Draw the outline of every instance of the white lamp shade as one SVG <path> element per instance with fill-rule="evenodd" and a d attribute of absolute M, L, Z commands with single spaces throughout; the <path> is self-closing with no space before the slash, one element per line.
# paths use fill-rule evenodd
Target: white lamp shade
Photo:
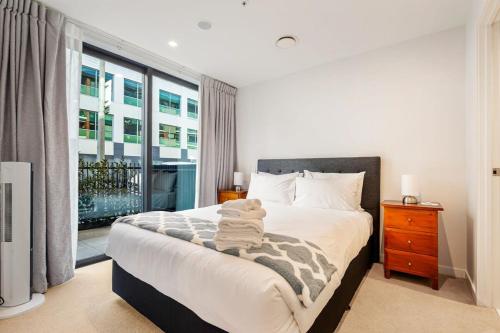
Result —
<path fill-rule="evenodd" d="M 416 176 L 414 175 L 402 175 L 401 182 L 401 192 L 403 196 L 419 196 L 420 192 L 419 191 L 418 181 Z"/>
<path fill-rule="evenodd" d="M 243 179 L 244 181 L 243 173 L 241 172 L 234 172 L 234 180 L 233 182 L 235 186 L 239 186 L 243 185 Z"/>

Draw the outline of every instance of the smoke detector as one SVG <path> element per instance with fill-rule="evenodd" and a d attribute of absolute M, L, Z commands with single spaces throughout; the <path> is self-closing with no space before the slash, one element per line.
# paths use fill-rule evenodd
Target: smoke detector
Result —
<path fill-rule="evenodd" d="M 277 39 L 275 45 L 279 48 L 285 49 L 293 47 L 297 44 L 298 41 L 296 37 L 291 35 L 286 35 Z"/>

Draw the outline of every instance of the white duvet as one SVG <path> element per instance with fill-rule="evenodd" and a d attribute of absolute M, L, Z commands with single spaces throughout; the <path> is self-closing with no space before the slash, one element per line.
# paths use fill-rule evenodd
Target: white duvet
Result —
<path fill-rule="evenodd" d="M 367 242 L 372 232 L 372 216 L 365 212 L 352 212 L 333 210 L 294 207 L 264 202 L 263 205 L 267 212 L 264 222 L 266 232 L 288 235 L 310 241 L 320 246 L 338 270 L 313 304 L 307 308 L 303 307 L 289 284 L 276 272 L 260 264 L 222 253 L 185 241 L 142 229 L 123 223 L 114 224 L 111 230 L 106 254 L 111 257 L 124 269 L 134 276 L 194 311 L 200 318 L 228 332 L 248 333 L 263 332 L 306 332 L 311 326 L 338 286 L 349 264 Z M 178 213 L 215 221 L 220 217 L 216 212 L 219 206 L 212 206 L 204 208 L 184 211 Z"/>

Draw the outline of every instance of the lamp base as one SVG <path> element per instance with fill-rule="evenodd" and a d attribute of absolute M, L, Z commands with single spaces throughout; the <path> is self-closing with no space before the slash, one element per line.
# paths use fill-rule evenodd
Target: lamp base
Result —
<path fill-rule="evenodd" d="M 417 204 L 418 202 L 417 198 L 414 196 L 404 196 L 402 200 L 402 203 L 405 204 Z"/>
<path fill-rule="evenodd" d="M 241 186 L 235 186 L 235 190 L 236 192 L 240 192 L 241 190 Z"/>

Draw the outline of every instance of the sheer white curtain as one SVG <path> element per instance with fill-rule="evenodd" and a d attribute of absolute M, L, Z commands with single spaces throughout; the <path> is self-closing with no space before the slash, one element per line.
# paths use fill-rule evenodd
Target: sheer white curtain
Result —
<path fill-rule="evenodd" d="M 79 136 L 79 129 L 78 125 L 79 121 L 80 87 L 82 47 L 82 32 L 79 27 L 70 22 L 66 22 L 66 80 L 67 78 L 66 93 L 67 99 L 69 152 L 70 164 L 69 170 L 70 172 L 70 191 L 71 213 L 72 238 L 73 264 L 76 265 L 76 259 L 78 235 L 78 162 L 79 156 L 78 152 Z"/>

